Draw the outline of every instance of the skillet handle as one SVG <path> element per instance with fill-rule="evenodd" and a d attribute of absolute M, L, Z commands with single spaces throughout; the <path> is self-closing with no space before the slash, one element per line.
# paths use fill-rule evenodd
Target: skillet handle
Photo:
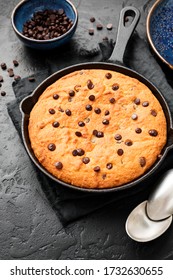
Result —
<path fill-rule="evenodd" d="M 118 29 L 116 42 L 115 46 L 110 58 L 107 60 L 111 62 L 116 62 L 119 64 L 123 64 L 123 59 L 127 44 L 140 18 L 140 13 L 138 9 L 134 7 L 129 6 L 124 8 L 121 11 L 120 16 Z M 127 25 L 125 21 L 127 16 L 131 16 L 132 18 L 132 22 L 129 24 L 131 25 Z"/>

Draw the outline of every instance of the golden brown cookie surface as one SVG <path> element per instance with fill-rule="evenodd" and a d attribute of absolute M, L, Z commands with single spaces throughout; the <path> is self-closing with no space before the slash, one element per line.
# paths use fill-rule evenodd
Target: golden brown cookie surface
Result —
<path fill-rule="evenodd" d="M 86 70 L 77 71 L 63 77 L 47 88 L 41 96 L 30 114 L 29 128 L 29 132 L 32 148 L 40 163 L 52 174 L 64 182 L 81 187 L 90 188 L 107 188 L 116 187 L 132 181 L 142 175 L 153 165 L 165 144 L 167 132 L 166 127 L 166 120 L 160 104 L 148 88 L 143 84 L 135 79 L 113 71 L 96 69 Z"/>

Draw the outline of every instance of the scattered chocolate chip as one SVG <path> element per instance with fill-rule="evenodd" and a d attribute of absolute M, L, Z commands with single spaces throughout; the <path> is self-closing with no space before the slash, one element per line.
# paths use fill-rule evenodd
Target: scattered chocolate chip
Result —
<path fill-rule="evenodd" d="M 90 162 L 90 158 L 88 157 L 84 157 L 82 160 L 82 161 L 84 164 L 88 164 Z"/>
<path fill-rule="evenodd" d="M 89 104 L 87 105 L 85 106 L 87 107 L 85 107 L 87 111 L 91 111 L 92 110 L 92 106 Z"/>
<path fill-rule="evenodd" d="M 158 134 L 157 130 L 153 129 L 150 129 L 152 130 L 148 130 L 150 131 L 148 132 L 150 136 L 156 137 Z"/>
<path fill-rule="evenodd" d="M 84 155 L 85 153 L 86 152 L 82 149 L 81 148 L 77 149 L 77 155 L 80 156 Z"/>
<path fill-rule="evenodd" d="M 121 156 L 122 156 L 124 152 L 123 149 L 118 149 L 117 152 L 118 155 Z"/>
<path fill-rule="evenodd" d="M 5 91 L 1 91 L 1 96 L 5 96 L 6 94 L 6 92 Z"/>
<path fill-rule="evenodd" d="M 142 132 L 142 129 L 140 128 L 136 128 L 135 131 L 138 135 L 139 134 Z"/>
<path fill-rule="evenodd" d="M 65 109 L 65 112 L 67 116 L 71 116 L 72 112 L 71 114 L 71 110 L 67 109 L 66 111 Z"/>
<path fill-rule="evenodd" d="M 54 143 L 50 143 L 48 146 L 48 148 L 50 151 L 54 151 L 56 149 L 56 145 Z"/>
<path fill-rule="evenodd" d="M 12 68 L 10 68 L 6 71 L 8 71 L 9 77 L 14 77 L 14 73 Z"/>
<path fill-rule="evenodd" d="M 6 63 L 1 63 L 1 68 L 2 70 L 6 70 L 7 68 L 7 67 Z"/>
<path fill-rule="evenodd" d="M 70 98 L 71 97 L 75 96 L 75 91 L 74 90 L 70 90 L 69 93 Z"/>
<path fill-rule="evenodd" d="M 85 125 L 86 124 L 82 121 L 79 121 L 78 124 L 80 127 L 84 127 Z"/>
<path fill-rule="evenodd" d="M 106 30 L 112 30 L 113 27 L 112 23 L 108 23 L 110 24 L 107 24 L 106 28 L 108 29 Z"/>
<path fill-rule="evenodd" d="M 105 119 L 101 122 L 105 125 L 108 125 L 109 124 L 109 120 Z"/>
<path fill-rule="evenodd" d="M 77 150 L 76 149 L 72 151 L 72 155 L 75 156 L 79 155 L 78 154 Z"/>
<path fill-rule="evenodd" d="M 54 94 L 53 97 L 53 99 L 57 100 L 59 97 L 59 95 L 58 94 Z"/>
<path fill-rule="evenodd" d="M 135 104 L 138 105 L 140 104 L 140 99 L 138 98 L 137 97 L 134 101 Z"/>
<path fill-rule="evenodd" d="M 103 36 L 103 41 L 108 41 L 108 37 L 106 35 L 104 38 Z"/>
<path fill-rule="evenodd" d="M 97 30 L 102 30 L 103 28 L 102 24 L 98 23 L 96 26 Z"/>
<path fill-rule="evenodd" d="M 4 81 L 2 76 L 0 74 L 0 82 L 3 82 Z"/>
<path fill-rule="evenodd" d="M 13 64 L 16 68 L 19 64 L 17 60 L 13 60 Z"/>
<path fill-rule="evenodd" d="M 119 89 L 119 85 L 116 83 L 115 82 L 112 86 L 112 90 L 116 91 L 117 90 Z"/>
<path fill-rule="evenodd" d="M 114 137 L 114 139 L 118 141 L 122 139 L 122 136 L 120 134 L 116 134 Z"/>
<path fill-rule="evenodd" d="M 95 108 L 94 111 L 96 114 L 100 114 L 101 113 L 101 109 L 99 108 Z"/>
<path fill-rule="evenodd" d="M 93 130 L 93 133 L 91 133 L 95 136 L 97 136 L 98 131 L 97 130 Z"/>
<path fill-rule="evenodd" d="M 107 163 L 106 166 L 107 169 L 112 169 L 113 167 L 112 163 Z"/>
<path fill-rule="evenodd" d="M 94 35 L 94 29 L 92 28 L 91 27 L 88 31 L 89 35 Z"/>
<path fill-rule="evenodd" d="M 98 166 L 94 167 L 94 171 L 97 172 L 101 171 L 100 170 L 100 168 L 101 167 Z"/>
<path fill-rule="evenodd" d="M 110 113 L 107 109 L 105 112 L 105 116 L 110 114 Z"/>
<path fill-rule="evenodd" d="M 77 137 L 81 137 L 82 135 L 82 133 L 78 131 L 76 131 L 75 134 Z"/>
<path fill-rule="evenodd" d="M 134 143 L 130 140 L 128 138 L 125 142 L 125 145 L 130 146 Z"/>
<path fill-rule="evenodd" d="M 135 114 L 132 114 L 131 118 L 133 119 L 131 120 L 137 120 L 138 118 L 137 114 L 133 113 Z"/>
<path fill-rule="evenodd" d="M 94 101 L 95 100 L 95 96 L 94 95 L 90 95 L 89 98 L 90 101 Z"/>
<path fill-rule="evenodd" d="M 64 112 L 64 111 L 60 105 L 58 108 L 58 111 L 63 112 Z"/>
<path fill-rule="evenodd" d="M 152 109 L 151 111 L 151 115 L 155 117 L 157 116 L 157 114 L 156 110 Z"/>
<path fill-rule="evenodd" d="M 100 138 L 104 137 L 104 133 L 100 131 L 97 131 L 96 137 Z"/>
<path fill-rule="evenodd" d="M 115 98 L 110 98 L 109 100 L 111 104 L 114 104 L 116 102 Z"/>
<path fill-rule="evenodd" d="M 143 167 L 146 165 L 146 158 L 144 157 L 140 157 L 139 160 L 140 166 Z"/>
<path fill-rule="evenodd" d="M 147 101 L 146 101 L 142 103 L 142 106 L 145 107 L 149 106 L 149 102 Z"/>
<path fill-rule="evenodd" d="M 91 80 L 88 80 L 87 83 L 88 90 L 89 88 L 90 90 L 94 88 L 94 86 Z"/>
<path fill-rule="evenodd" d="M 50 108 L 49 111 L 50 114 L 55 114 L 55 110 L 52 108 Z"/>
<path fill-rule="evenodd" d="M 55 166 L 58 170 L 61 170 L 63 168 L 63 164 L 61 162 L 57 162 L 56 161 Z"/>
<path fill-rule="evenodd" d="M 35 82 L 35 77 L 30 77 L 28 78 L 29 82 Z"/>
<path fill-rule="evenodd" d="M 95 17 L 91 17 L 90 20 L 90 22 L 95 22 Z"/>
<path fill-rule="evenodd" d="M 72 26 L 73 25 L 73 21 L 68 17 L 63 9 L 54 10 L 48 9 L 44 10 L 35 12 L 32 18 L 24 23 L 23 27 L 22 34 L 27 37 L 38 40 L 46 40 L 53 39 L 59 37 L 67 32 Z"/>
<path fill-rule="evenodd" d="M 60 123 L 57 121 L 56 121 L 52 123 L 52 126 L 56 128 L 59 127 Z"/>
<path fill-rule="evenodd" d="M 111 79 L 112 78 L 112 74 L 108 72 L 108 73 L 105 74 L 105 76 L 107 79 Z"/>

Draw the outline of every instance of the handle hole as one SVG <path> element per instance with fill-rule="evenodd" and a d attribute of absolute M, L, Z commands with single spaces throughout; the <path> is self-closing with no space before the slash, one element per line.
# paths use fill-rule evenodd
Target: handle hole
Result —
<path fill-rule="evenodd" d="M 136 15 L 136 14 L 133 10 L 129 10 L 125 12 L 124 17 L 124 27 L 129 27 L 132 23 Z"/>

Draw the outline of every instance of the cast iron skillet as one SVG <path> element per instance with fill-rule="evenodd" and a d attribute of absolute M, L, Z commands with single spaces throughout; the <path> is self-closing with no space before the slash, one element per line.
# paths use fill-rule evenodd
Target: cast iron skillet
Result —
<path fill-rule="evenodd" d="M 140 17 L 140 13 L 136 8 L 132 7 L 125 7 L 120 14 L 120 18 L 117 38 L 116 45 L 110 58 L 107 63 L 99 62 L 87 63 L 79 64 L 72 66 L 66 68 L 55 73 L 42 82 L 29 97 L 26 97 L 21 103 L 20 107 L 22 114 L 22 134 L 24 143 L 27 151 L 32 160 L 39 169 L 45 174 L 58 183 L 73 189 L 90 192 L 101 193 L 131 189 L 134 189 L 137 184 L 143 181 L 156 171 L 163 161 L 169 149 L 173 148 L 173 132 L 171 115 L 168 107 L 166 102 L 164 98 L 160 92 L 154 85 L 141 75 L 134 71 L 123 66 L 123 58 L 126 46 L 131 35 L 137 24 Z M 153 93 L 159 101 L 164 111 L 166 117 L 168 134 L 167 137 L 167 143 L 164 148 L 162 156 L 151 168 L 148 172 L 139 178 L 131 182 L 115 188 L 101 189 L 92 189 L 82 188 L 72 185 L 66 183 L 58 179 L 48 172 L 38 161 L 35 156 L 31 147 L 30 141 L 28 133 L 28 126 L 30 113 L 33 107 L 37 101 L 39 97 L 47 87 L 53 83 L 58 79 L 74 71 L 81 70 L 84 69 L 103 69 L 116 71 L 137 79 L 146 85 Z M 129 27 L 125 26 L 125 17 L 130 15 L 132 18 L 133 16 L 133 20 Z"/>

